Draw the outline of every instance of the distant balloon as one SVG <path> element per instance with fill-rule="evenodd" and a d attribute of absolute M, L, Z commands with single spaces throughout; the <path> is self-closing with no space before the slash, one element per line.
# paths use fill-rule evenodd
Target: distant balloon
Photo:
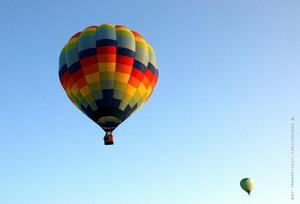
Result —
<path fill-rule="evenodd" d="M 154 49 L 151 46 L 140 34 L 120 25 L 104 24 L 99 26 L 91 26 L 73 35 L 61 51 L 59 62 L 59 75 L 60 81 L 70 100 L 85 114 L 102 128 L 106 133 L 104 140 L 106 145 L 113 144 L 113 130 L 131 115 L 135 111 L 142 107 L 152 93 L 158 80 L 158 71 Z"/>
<path fill-rule="evenodd" d="M 254 187 L 254 181 L 250 178 L 245 178 L 241 180 L 240 183 L 241 188 L 245 191 L 250 195 L 250 194 Z"/>

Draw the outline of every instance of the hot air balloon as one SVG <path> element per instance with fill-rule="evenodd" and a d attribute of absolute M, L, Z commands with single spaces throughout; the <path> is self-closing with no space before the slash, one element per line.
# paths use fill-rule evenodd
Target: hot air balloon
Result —
<path fill-rule="evenodd" d="M 67 95 L 74 105 L 102 128 L 106 133 L 104 139 L 104 145 L 110 145 L 114 143 L 113 136 L 114 129 L 130 116 L 133 112 L 142 107 L 151 95 L 156 85 L 158 78 L 158 71 L 155 54 L 154 50 L 146 40 L 138 33 L 124 26 L 108 24 L 104 24 L 99 26 L 91 26 L 73 35 L 61 51 L 59 59 L 59 79 Z"/>
<path fill-rule="evenodd" d="M 240 183 L 241 188 L 245 191 L 250 195 L 250 194 L 254 187 L 254 183 L 252 179 L 250 178 L 245 178 L 241 180 Z"/>

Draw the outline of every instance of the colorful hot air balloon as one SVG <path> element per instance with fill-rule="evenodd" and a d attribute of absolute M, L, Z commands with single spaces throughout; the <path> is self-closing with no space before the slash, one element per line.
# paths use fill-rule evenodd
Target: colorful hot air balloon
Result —
<path fill-rule="evenodd" d="M 250 194 L 254 187 L 254 183 L 252 179 L 250 178 L 245 178 L 241 180 L 240 183 L 241 188 L 245 191 L 250 195 Z"/>
<path fill-rule="evenodd" d="M 154 50 L 140 34 L 125 27 L 120 25 L 115 26 L 111 24 L 104 24 L 99 26 L 91 26 L 73 36 L 64 47 L 61 52 L 59 62 L 59 75 L 60 81 L 67 95 L 73 103 L 77 107 L 103 129 L 106 133 L 104 140 L 105 145 L 113 144 L 113 130 L 145 103 L 152 93 L 158 80 L 158 70 Z"/>

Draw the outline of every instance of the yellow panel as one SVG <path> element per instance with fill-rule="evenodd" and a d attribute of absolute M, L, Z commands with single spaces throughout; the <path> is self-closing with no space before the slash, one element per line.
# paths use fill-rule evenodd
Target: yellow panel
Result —
<path fill-rule="evenodd" d="M 152 91 L 152 87 L 150 85 L 148 89 L 147 88 L 146 99 L 151 95 Z"/>
<path fill-rule="evenodd" d="M 132 99 L 136 102 L 136 103 L 141 99 L 142 95 L 138 89 Z"/>
<path fill-rule="evenodd" d="M 98 107 L 97 106 L 94 101 L 94 99 L 89 93 L 86 97 L 85 95 L 85 98 L 84 98 L 88 104 L 92 109 L 93 111 L 97 110 Z"/>
<path fill-rule="evenodd" d="M 140 46 L 145 49 L 148 49 L 148 45 L 146 41 L 142 38 L 138 36 L 135 36 L 135 39 L 138 46 Z"/>
<path fill-rule="evenodd" d="M 132 109 L 137 103 L 135 101 L 131 100 L 129 103 L 129 105 Z"/>
<path fill-rule="evenodd" d="M 143 95 L 146 93 L 146 89 L 143 83 L 141 83 L 138 89 L 142 96 Z"/>
<path fill-rule="evenodd" d="M 143 97 L 137 104 L 138 107 L 142 106 L 145 102 L 145 97 Z"/>
<path fill-rule="evenodd" d="M 66 45 L 66 47 L 70 48 L 74 48 L 78 46 L 77 45 L 78 37 L 75 37 L 77 38 L 70 39 Z"/>
<path fill-rule="evenodd" d="M 116 72 L 115 80 L 118 81 L 120 81 L 126 83 L 128 82 L 130 75 L 129 74 L 125 74 L 118 72 Z"/>
<path fill-rule="evenodd" d="M 129 101 L 130 101 L 132 97 L 129 95 L 125 93 L 121 101 L 119 108 L 120 109 L 123 111 L 129 103 Z"/>
<path fill-rule="evenodd" d="M 75 85 L 77 84 L 74 84 L 71 89 L 71 91 L 74 95 L 78 95 L 77 94 L 79 90 L 77 86 Z"/>
<path fill-rule="evenodd" d="M 101 72 L 101 81 L 104 80 L 112 80 L 113 81 L 114 80 L 115 72 Z"/>
<path fill-rule="evenodd" d="M 145 90 L 143 95 L 142 93 L 141 95 L 137 101 L 137 105 L 140 106 L 142 102 L 144 102 L 146 98 L 147 90 Z M 136 97 L 136 99 L 137 99 L 137 98 Z"/>
<path fill-rule="evenodd" d="M 133 96 L 136 91 L 136 88 L 135 87 L 130 85 L 131 84 L 128 84 L 125 92 L 131 96 Z"/>
<path fill-rule="evenodd" d="M 129 103 L 130 107 L 132 107 L 136 104 L 142 99 L 142 96 L 139 90 L 137 90 L 133 97 L 131 99 Z"/>
<path fill-rule="evenodd" d="M 84 98 L 89 105 L 93 103 L 94 99 L 93 98 L 89 93 L 88 95 L 84 96 Z"/>
<path fill-rule="evenodd" d="M 84 87 L 80 89 L 80 91 L 85 98 L 89 93 L 90 95 L 90 92 L 88 86 L 87 85 L 85 86 Z"/>
<path fill-rule="evenodd" d="M 114 87 L 115 89 L 121 91 L 122 93 L 125 89 L 127 85 L 128 84 L 124 83 L 116 81 Z"/>
<path fill-rule="evenodd" d="M 81 92 L 78 92 L 78 93 L 76 97 L 77 100 L 80 101 L 80 102 L 86 109 L 88 106 L 88 104 L 82 95 Z"/>
<path fill-rule="evenodd" d="M 90 83 L 88 84 L 91 92 L 97 90 L 101 90 L 101 84 L 99 83 L 100 81 L 101 80 L 97 81 L 94 83 Z"/>
<path fill-rule="evenodd" d="M 124 26 L 119 26 L 121 27 L 117 27 L 116 30 L 117 31 L 122 31 L 120 30 L 130 32 L 132 31 L 128 28 Z"/>
<path fill-rule="evenodd" d="M 103 28 L 115 29 L 115 26 L 112 24 L 103 24 L 97 27 L 99 28 L 96 29 L 105 29 Z"/>
<path fill-rule="evenodd" d="M 91 27 L 87 27 L 84 31 L 96 31 L 97 27 L 89 26 Z"/>
<path fill-rule="evenodd" d="M 100 79 L 100 77 L 98 73 L 92 73 L 94 74 L 85 75 L 85 77 L 86 79 L 89 84 L 96 82 L 98 82 Z"/>
<path fill-rule="evenodd" d="M 112 80 L 101 80 L 101 88 L 104 89 L 114 89 L 114 81 Z"/>
<path fill-rule="evenodd" d="M 69 89 L 66 90 L 68 96 L 71 96 L 71 90 Z"/>
<path fill-rule="evenodd" d="M 137 105 L 137 109 L 136 110 L 141 108 L 145 103 L 147 101 L 143 101 L 143 102 Z"/>
<path fill-rule="evenodd" d="M 100 72 L 107 71 L 115 71 L 116 63 L 98 63 L 98 69 Z"/>

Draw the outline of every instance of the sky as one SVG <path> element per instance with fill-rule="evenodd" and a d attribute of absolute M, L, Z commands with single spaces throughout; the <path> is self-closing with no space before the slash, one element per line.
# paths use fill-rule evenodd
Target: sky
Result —
<path fill-rule="evenodd" d="M 296 203 L 300 196 L 300 154 L 300 107 L 299 89 L 300 85 L 300 25 L 300 2 L 295 0 L 240 0 L 130 1 L 72 0 L 32 1 L 0 0 L 0 71 L 1 100 L 0 106 L 0 204 L 100 204 L 221 204 L 244 203 L 269 204 Z M 100 25 L 104 23 L 121 24 L 141 33 L 155 50 L 160 74 L 157 86 L 148 102 L 115 130 L 115 146 L 103 146 L 104 132 L 73 105 L 69 100 L 60 84 L 58 76 L 58 59 L 61 49 L 73 34 L 91 25 Z M 295 117 L 295 200 L 291 202 L 290 189 L 290 142 L 292 117 Z M 250 197 L 240 189 L 239 182 L 243 177 L 251 177 L 257 185 Z"/>

